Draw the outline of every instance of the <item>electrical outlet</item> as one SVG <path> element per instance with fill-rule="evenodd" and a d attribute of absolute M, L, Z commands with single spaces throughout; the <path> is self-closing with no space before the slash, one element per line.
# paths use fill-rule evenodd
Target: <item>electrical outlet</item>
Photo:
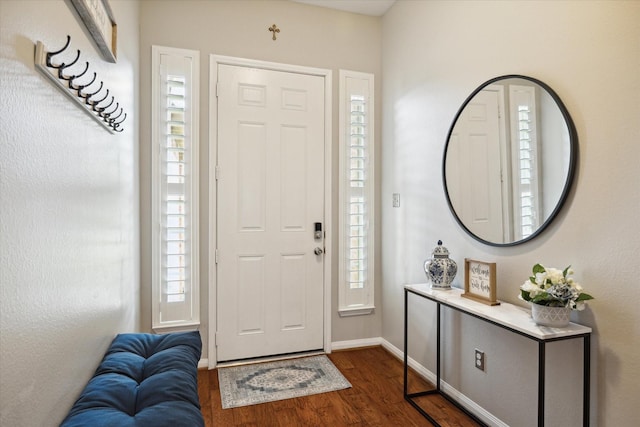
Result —
<path fill-rule="evenodd" d="M 393 193 L 393 207 L 400 207 L 400 194 L 398 193 Z"/>
<path fill-rule="evenodd" d="M 475 349 L 475 367 L 483 371 L 485 370 L 485 354 L 484 352 L 477 349 Z"/>

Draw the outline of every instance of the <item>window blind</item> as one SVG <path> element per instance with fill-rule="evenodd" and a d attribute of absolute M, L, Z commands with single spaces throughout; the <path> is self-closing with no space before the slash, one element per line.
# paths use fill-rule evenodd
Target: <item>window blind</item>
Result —
<path fill-rule="evenodd" d="M 373 216 L 374 212 L 373 149 L 373 74 L 340 70 L 340 77 L 340 217 L 341 221 L 339 254 L 340 266 L 339 310 L 341 315 L 368 314 L 373 309 L 374 285 Z"/>
<path fill-rule="evenodd" d="M 514 174 L 515 178 L 514 186 L 515 190 L 514 198 L 515 202 L 515 231 L 519 240 L 528 237 L 538 228 L 538 211 L 540 207 L 540 199 L 538 191 L 537 154 L 536 115 L 535 87 L 511 85 L 510 90 L 511 116 L 514 137 L 516 161 Z"/>
<path fill-rule="evenodd" d="M 152 169 L 153 217 L 154 231 L 152 245 L 153 258 L 152 287 L 153 302 L 152 307 L 154 329 L 183 327 L 199 323 L 198 237 L 198 206 L 197 199 L 198 177 L 197 159 L 198 143 L 198 88 L 199 52 L 153 46 L 153 117 L 152 121 L 153 137 L 153 159 Z"/>

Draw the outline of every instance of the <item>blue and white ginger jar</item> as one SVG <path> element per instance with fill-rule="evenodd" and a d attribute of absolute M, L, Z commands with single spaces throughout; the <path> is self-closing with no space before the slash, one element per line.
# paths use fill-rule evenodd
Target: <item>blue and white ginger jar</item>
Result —
<path fill-rule="evenodd" d="M 425 261 L 424 265 L 424 269 L 427 277 L 431 283 L 431 288 L 438 289 L 451 289 L 451 284 L 457 273 L 457 264 L 449 258 L 449 252 L 447 248 L 442 245 L 442 241 L 438 240 L 438 246 L 432 251 L 432 258 Z"/>

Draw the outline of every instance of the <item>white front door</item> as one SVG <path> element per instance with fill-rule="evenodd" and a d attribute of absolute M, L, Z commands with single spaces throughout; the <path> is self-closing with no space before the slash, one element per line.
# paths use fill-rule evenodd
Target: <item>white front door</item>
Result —
<path fill-rule="evenodd" d="M 314 253 L 315 248 L 324 249 L 324 240 L 314 238 L 315 223 L 324 223 L 325 77 L 218 63 L 217 212 L 217 361 L 225 361 L 312 350 L 323 349 L 324 301 L 324 253 Z"/>

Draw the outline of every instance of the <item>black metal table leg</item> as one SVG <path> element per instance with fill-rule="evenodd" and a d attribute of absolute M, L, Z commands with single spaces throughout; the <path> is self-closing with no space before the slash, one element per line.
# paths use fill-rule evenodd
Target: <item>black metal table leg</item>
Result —
<path fill-rule="evenodd" d="M 545 341 L 539 341 L 538 362 L 538 412 L 537 416 L 538 418 L 538 427 L 544 427 L 545 401 Z"/>
<path fill-rule="evenodd" d="M 408 393 L 408 292 L 405 288 L 404 293 L 404 396 L 406 400 Z"/>
<path fill-rule="evenodd" d="M 437 305 L 437 347 L 436 364 L 436 368 L 437 374 L 436 376 L 437 380 L 436 385 L 436 389 L 439 393 L 441 390 L 441 331 L 441 306 L 438 302 Z"/>
<path fill-rule="evenodd" d="M 590 421 L 590 337 L 589 333 L 583 336 L 583 353 L 584 351 L 583 358 L 584 359 L 583 366 L 583 425 L 585 427 L 589 427 Z"/>

